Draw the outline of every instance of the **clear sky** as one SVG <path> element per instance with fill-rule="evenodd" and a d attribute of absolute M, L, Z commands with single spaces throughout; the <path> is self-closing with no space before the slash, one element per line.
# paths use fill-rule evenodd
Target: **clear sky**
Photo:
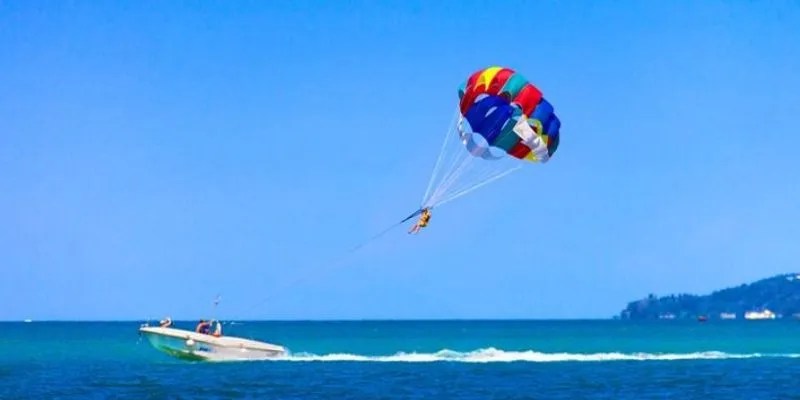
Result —
<path fill-rule="evenodd" d="M 208 315 L 215 295 L 223 296 L 216 316 L 227 318 L 549 318 L 610 317 L 631 301 L 651 293 L 702 292 L 800 269 L 800 168 L 797 127 L 800 105 L 800 7 L 796 2 L 696 1 L 381 1 L 16 1 L 0 3 L 0 319 L 80 319 L 195 318 Z M 549 164 L 528 167 L 435 210 L 429 229 L 409 237 L 403 225 L 337 265 L 330 261 L 413 211 L 419 205 L 456 103 L 458 85 L 473 72 L 495 64 L 519 70 L 543 91 L 562 120 L 560 148 Z"/>

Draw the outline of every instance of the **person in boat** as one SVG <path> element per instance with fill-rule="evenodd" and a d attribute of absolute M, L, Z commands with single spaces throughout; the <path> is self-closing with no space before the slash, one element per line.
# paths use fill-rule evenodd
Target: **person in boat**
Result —
<path fill-rule="evenodd" d="M 201 319 L 196 328 L 196 332 L 205 334 L 209 334 L 211 322 L 209 321 L 203 320 Z"/>
<path fill-rule="evenodd" d="M 171 327 L 173 323 L 170 317 L 166 317 L 166 318 L 160 321 L 160 327 L 165 327 L 163 328 L 170 327 Z"/>
<path fill-rule="evenodd" d="M 430 211 L 428 208 L 424 208 L 422 211 L 418 220 L 407 233 L 412 234 L 416 233 L 422 228 L 427 227 L 431 217 Z"/>
<path fill-rule="evenodd" d="M 214 321 L 216 322 L 215 327 L 215 329 L 213 333 L 213 336 L 217 337 L 221 337 L 222 335 L 222 326 L 220 321 Z"/>

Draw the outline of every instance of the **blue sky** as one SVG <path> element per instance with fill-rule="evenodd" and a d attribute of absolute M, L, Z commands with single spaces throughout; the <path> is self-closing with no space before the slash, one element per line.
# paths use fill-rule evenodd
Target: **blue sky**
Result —
<path fill-rule="evenodd" d="M 800 112 L 800 7 L 790 2 L 653 1 L 486 2 L 138 1 L 3 1 L 0 5 L 0 271 L 0 319 L 78 319 L 195 318 L 208 315 L 214 296 L 223 294 L 217 316 L 228 318 L 550 318 L 609 317 L 630 301 L 650 293 L 703 292 L 797 269 L 800 205 L 797 118 Z M 549 164 L 531 166 L 435 210 L 430 228 L 412 238 L 402 226 L 354 254 L 346 251 L 407 215 L 420 203 L 456 102 L 458 85 L 475 70 L 492 65 L 508 66 L 524 74 L 546 94 L 562 121 L 560 148 Z"/>

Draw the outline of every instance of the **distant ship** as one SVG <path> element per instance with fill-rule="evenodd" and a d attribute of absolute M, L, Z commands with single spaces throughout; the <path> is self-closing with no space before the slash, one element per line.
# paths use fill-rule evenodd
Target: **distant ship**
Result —
<path fill-rule="evenodd" d="M 747 312 L 745 315 L 745 319 L 755 320 L 766 319 L 775 319 L 776 315 L 771 311 L 767 309 L 764 310 L 760 312 L 754 311 Z"/>

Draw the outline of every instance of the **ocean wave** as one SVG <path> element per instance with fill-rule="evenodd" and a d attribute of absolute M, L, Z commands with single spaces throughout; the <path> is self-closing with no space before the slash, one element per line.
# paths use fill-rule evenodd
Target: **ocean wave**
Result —
<path fill-rule="evenodd" d="M 666 361 L 689 360 L 717 360 L 776 357 L 785 358 L 799 358 L 800 354 L 767 354 L 761 353 L 739 354 L 716 351 L 710 351 L 686 353 L 621 353 L 617 352 L 595 353 L 547 353 L 530 350 L 526 351 L 506 351 L 494 348 L 486 348 L 467 352 L 460 352 L 446 349 L 433 353 L 413 353 L 399 352 L 392 355 L 363 355 L 343 353 L 333 353 L 320 355 L 309 353 L 299 353 L 276 359 L 276 361 L 317 362 L 402 362 L 410 363 L 441 362 L 487 363 L 496 362 L 600 362 L 623 361 Z"/>

